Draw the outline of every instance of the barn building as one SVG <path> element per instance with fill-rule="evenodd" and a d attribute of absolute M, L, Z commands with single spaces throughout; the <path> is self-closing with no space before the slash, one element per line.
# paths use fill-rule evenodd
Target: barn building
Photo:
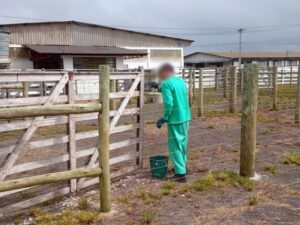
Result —
<path fill-rule="evenodd" d="M 267 67 L 276 66 L 280 67 L 293 66 L 298 66 L 300 63 L 300 52 L 292 52 L 288 51 L 286 52 L 242 52 L 242 64 L 250 64 L 248 63 L 258 64 L 262 67 Z M 185 66 L 190 67 L 188 66 L 203 67 L 213 67 L 234 66 L 238 66 L 239 52 L 195 52 L 185 56 L 184 61 L 185 59 Z"/>
<path fill-rule="evenodd" d="M 50 22 L 28 23 L 0 25 L 0 29 L 4 30 L 9 33 L 9 51 L 10 69 L 66 69 L 70 70 L 75 69 L 96 69 L 99 64 L 107 64 L 114 68 L 123 69 L 137 68 L 138 66 L 142 66 L 147 69 L 155 68 L 163 62 L 168 62 L 179 68 L 183 66 L 183 48 L 189 46 L 192 42 L 192 40 L 183 39 L 128 30 L 74 21 L 64 21 L 60 22 Z"/>

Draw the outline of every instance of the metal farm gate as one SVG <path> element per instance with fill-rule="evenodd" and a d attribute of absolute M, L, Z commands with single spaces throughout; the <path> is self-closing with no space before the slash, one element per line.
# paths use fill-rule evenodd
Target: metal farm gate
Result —
<path fill-rule="evenodd" d="M 57 172 L 85 168 L 90 168 L 98 164 L 97 138 L 98 134 L 98 113 L 86 113 L 82 114 L 75 114 L 55 116 L 33 116 L 21 119 L 0 120 L 0 182 L 18 178 L 33 176 L 53 172 Z M 111 119 L 109 128 L 110 140 L 109 148 L 110 152 L 111 177 L 114 178 L 130 172 L 142 166 L 143 142 L 143 106 L 144 70 L 134 71 L 112 71 L 110 75 L 110 97 L 111 106 L 110 115 Z M 0 100 L 0 108 L 19 107 L 21 111 L 23 107 L 42 105 L 48 106 L 51 112 L 51 105 L 82 103 L 99 102 L 99 92 L 78 94 L 78 84 L 89 81 L 93 86 L 99 84 L 99 72 L 75 72 L 61 71 L 57 72 L 41 71 L 18 72 L 12 71 L 1 71 L 0 76 L 0 86 L 2 93 L 10 93 L 10 95 L 4 94 Z M 44 202 L 48 200 L 71 193 L 99 183 L 99 178 L 80 178 L 53 184 L 34 186 L 0 193 L 0 217 L 7 214 Z M 42 96 L 31 95 L 30 90 L 38 83 L 44 83 L 45 88 L 50 86 L 46 84 L 52 83 L 52 89 L 43 92 Z M 126 83 L 128 88 L 124 88 L 121 83 Z"/>

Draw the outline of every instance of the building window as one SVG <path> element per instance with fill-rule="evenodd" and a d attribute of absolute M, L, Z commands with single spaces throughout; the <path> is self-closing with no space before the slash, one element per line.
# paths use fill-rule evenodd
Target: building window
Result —
<path fill-rule="evenodd" d="M 112 57 L 74 57 L 73 60 L 74 69 L 98 69 L 99 65 L 104 65 L 102 64 L 108 65 L 112 68 L 116 68 L 116 59 Z"/>

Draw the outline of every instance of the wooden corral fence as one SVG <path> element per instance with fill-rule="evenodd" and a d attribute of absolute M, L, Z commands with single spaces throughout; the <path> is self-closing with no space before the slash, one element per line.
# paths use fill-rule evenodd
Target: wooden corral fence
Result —
<path fill-rule="evenodd" d="M 182 69 L 180 74 L 185 81 L 188 88 L 188 90 L 190 105 L 193 105 L 193 101 L 197 99 L 198 116 L 203 116 L 203 103 L 204 99 L 203 94 L 205 88 L 212 88 L 216 91 L 223 90 L 223 98 L 228 98 L 229 106 L 229 112 L 232 113 L 236 112 L 237 94 L 241 95 L 244 81 L 244 69 L 239 69 L 236 67 L 227 67 L 223 68 L 186 68 Z M 273 97 L 273 111 L 278 109 L 277 97 L 278 99 L 277 93 L 278 85 L 298 86 L 297 90 L 298 90 L 296 98 L 296 104 L 295 123 L 299 123 L 299 100 L 299 87 L 300 67 L 281 68 L 279 67 L 270 67 L 266 68 L 258 68 L 258 74 L 257 83 L 259 89 L 270 89 Z"/>
<path fill-rule="evenodd" d="M 259 75 L 258 80 L 259 88 L 272 88 L 272 77 L 274 72 L 272 68 L 277 68 L 277 84 L 287 85 L 292 85 L 297 83 L 298 69 L 297 65 L 292 67 L 263 67 L 259 68 Z M 224 67 L 220 68 L 202 68 L 203 80 L 203 88 L 213 88 L 217 89 L 222 88 L 227 84 L 223 81 L 227 76 L 228 81 L 228 73 L 230 73 L 230 67 Z M 189 76 L 190 74 L 195 77 L 195 88 L 199 88 L 199 68 L 184 68 L 180 70 L 180 75 L 186 80 L 187 86 L 189 83 Z M 243 76 L 243 70 L 239 71 L 237 67 L 233 67 L 236 69 L 238 85 L 241 88 L 241 83 Z"/>
<path fill-rule="evenodd" d="M 100 175 L 100 195 L 101 211 L 110 211 L 110 179 L 125 174 L 142 166 L 143 142 L 143 111 L 144 70 L 126 71 L 110 71 L 108 66 L 100 66 L 100 72 L 72 72 L 62 71 L 52 72 L 46 71 L 18 72 L 10 71 L 0 72 L 0 85 L 17 85 L 23 87 L 33 83 L 54 83 L 53 87 L 46 96 L 24 96 L 0 99 L 0 217 L 7 214 L 74 192 L 99 183 L 99 177 L 93 178 L 86 178 Z M 78 94 L 76 84 L 81 81 L 90 81 L 98 84 L 98 93 Z M 127 90 L 111 88 L 120 81 L 129 85 Z"/>

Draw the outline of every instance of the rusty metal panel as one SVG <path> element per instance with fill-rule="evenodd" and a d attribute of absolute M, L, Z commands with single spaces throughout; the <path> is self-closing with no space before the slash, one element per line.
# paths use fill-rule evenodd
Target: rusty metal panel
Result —
<path fill-rule="evenodd" d="M 114 29 L 94 27 L 80 26 L 73 24 L 73 45 L 84 45 L 88 46 L 92 45 L 107 46 L 115 46 L 124 47 L 128 46 L 133 47 L 178 47 L 178 43 L 176 39 L 165 38 L 157 36 L 153 36 L 144 34 L 136 33 Z"/>
<path fill-rule="evenodd" d="M 27 25 L 18 25 L 8 26 L 11 34 L 11 38 L 10 43 L 17 44 L 30 44 L 34 45 L 38 44 L 43 45 L 71 45 L 72 43 L 71 34 L 71 30 L 68 24 L 31 24 Z"/>

